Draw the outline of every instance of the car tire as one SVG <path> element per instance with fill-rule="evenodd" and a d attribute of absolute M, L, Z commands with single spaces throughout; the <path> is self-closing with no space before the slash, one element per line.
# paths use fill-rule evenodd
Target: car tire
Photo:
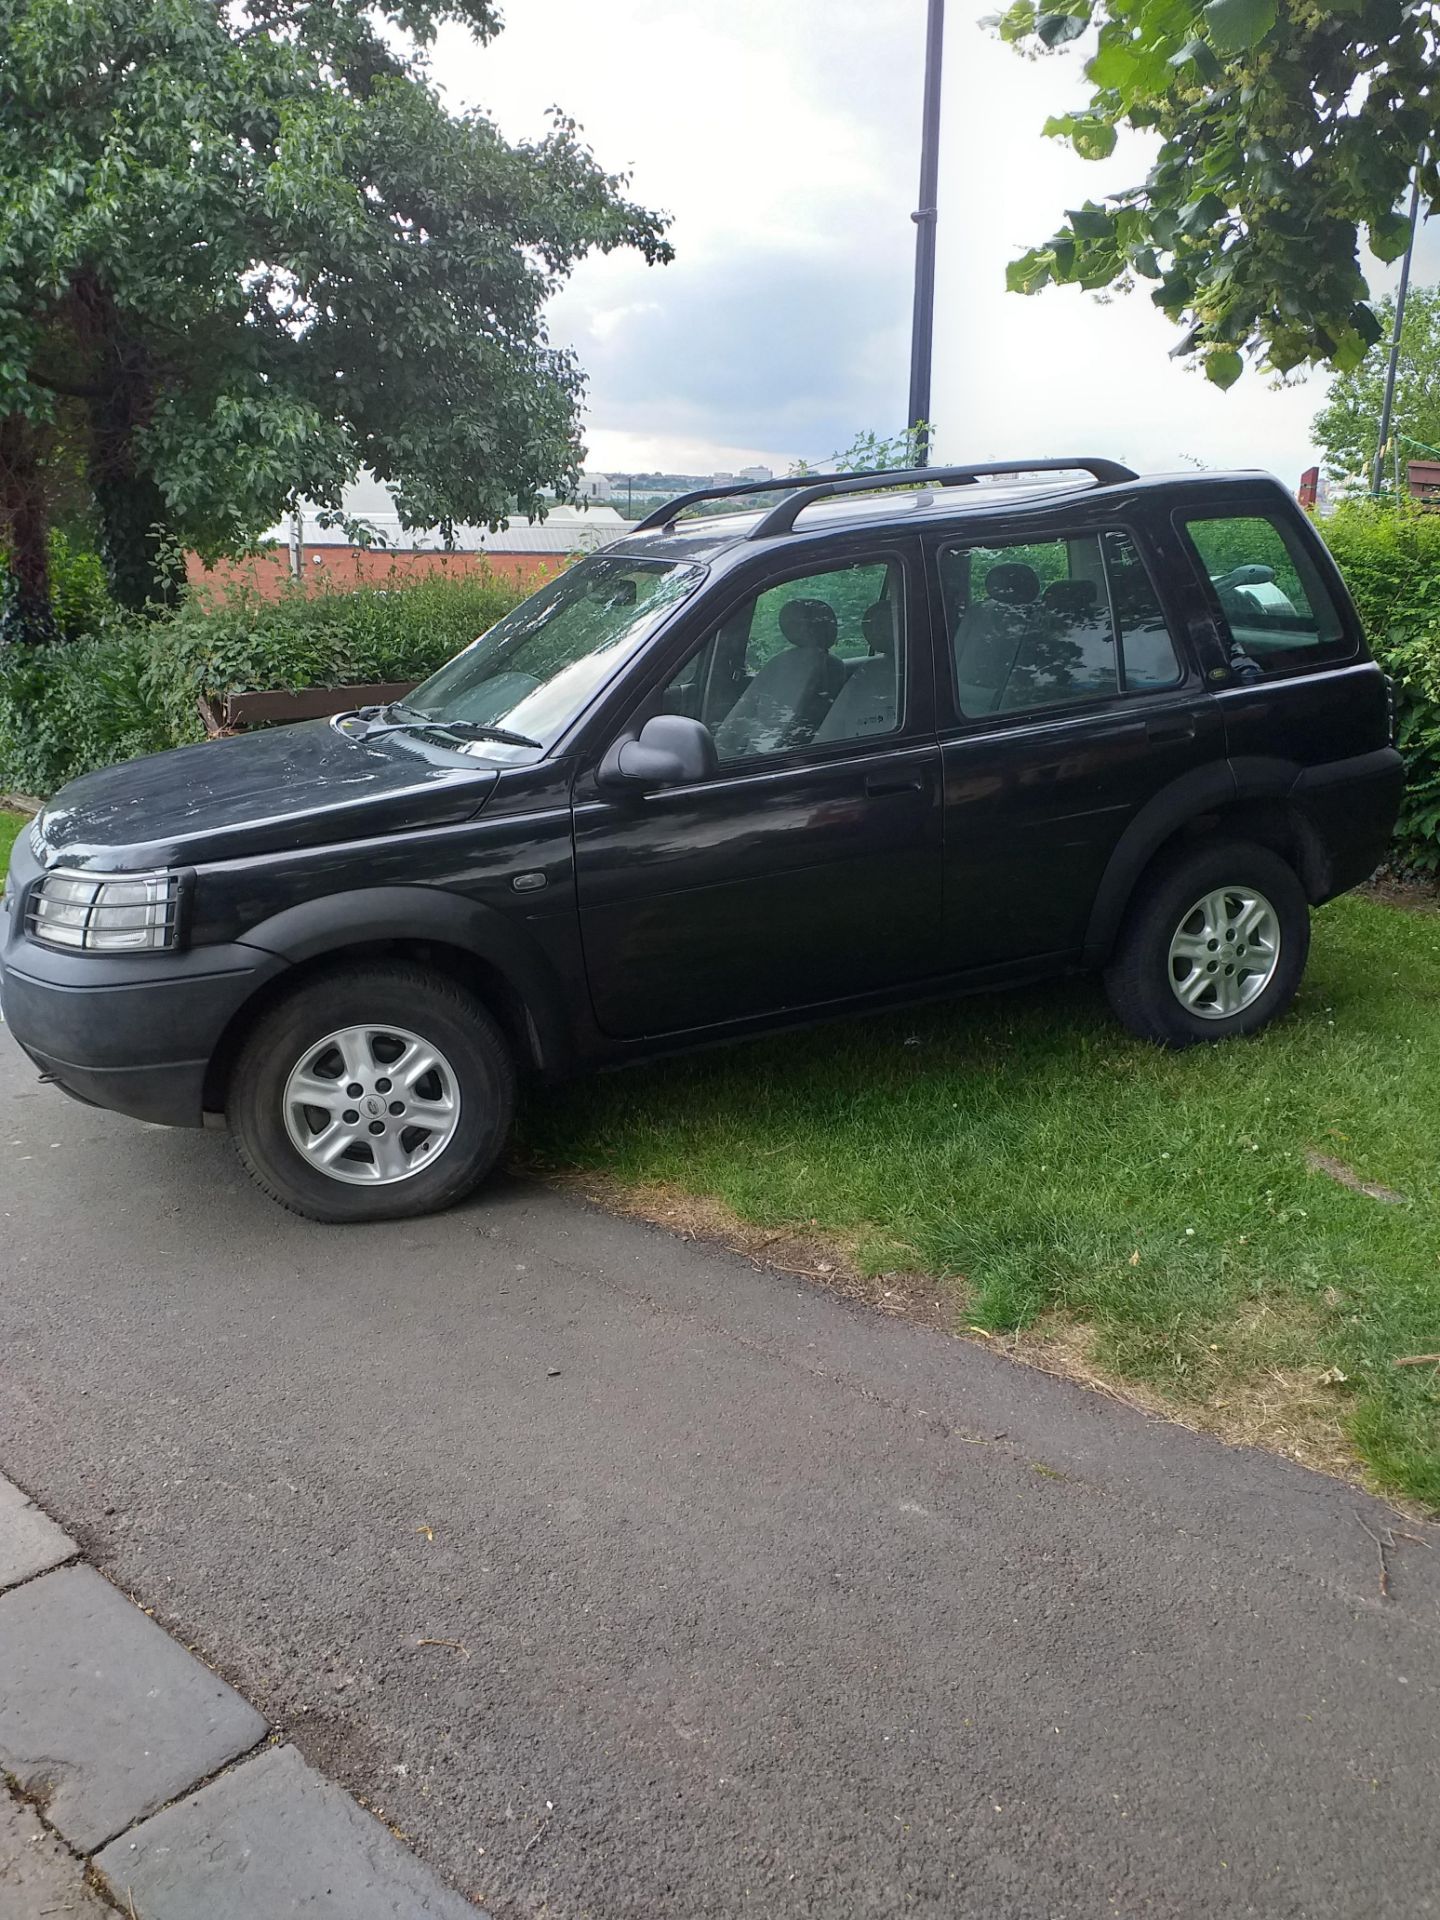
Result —
<path fill-rule="evenodd" d="M 1257 1032 L 1285 1011 L 1294 999 L 1309 955 L 1310 923 L 1307 896 L 1293 868 L 1272 849 L 1239 840 L 1207 841 L 1158 866 L 1140 883 L 1103 978 L 1115 1014 L 1132 1033 L 1172 1049 Z"/>
<path fill-rule="evenodd" d="M 411 1217 L 439 1211 L 465 1197 L 492 1168 L 506 1144 L 515 1105 L 515 1070 L 511 1051 L 498 1025 L 475 997 L 444 976 L 403 962 L 345 966 L 312 978 L 263 1014 L 245 1040 L 230 1082 L 226 1113 L 239 1157 L 256 1183 L 284 1207 L 313 1221 L 347 1224 Z"/>

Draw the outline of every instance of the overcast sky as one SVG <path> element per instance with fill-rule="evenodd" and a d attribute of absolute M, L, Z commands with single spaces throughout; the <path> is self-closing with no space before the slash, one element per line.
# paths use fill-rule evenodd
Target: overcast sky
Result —
<path fill-rule="evenodd" d="M 575 116 L 605 167 L 632 172 L 634 198 L 674 214 L 675 263 L 653 270 L 629 254 L 585 262 L 551 311 L 552 337 L 575 348 L 589 376 L 586 430 L 591 468 L 708 471 L 761 461 L 782 472 L 797 455 L 818 462 L 863 430 L 898 432 L 906 400 L 925 0 L 727 0 L 723 7 L 664 0 L 510 0 L 505 31 L 483 51 L 453 29 L 442 36 L 433 67 L 454 104 L 485 108 L 511 138 L 540 135 L 552 104 Z M 1140 469 L 1267 467 L 1292 484 L 1313 458 L 1308 425 L 1325 397 L 1320 376 L 1281 392 L 1250 371 L 1226 394 L 1167 359 L 1176 332 L 1142 292 L 1103 303 L 1068 287 L 1027 299 L 1004 292 L 1006 261 L 1052 232 L 1063 210 L 1139 177 L 1145 149 L 1124 141 L 1107 163 L 1085 163 L 1039 129 L 1085 90 L 1074 55 L 1024 60 L 978 25 L 998 0 L 948 0 L 933 409 L 939 457 L 957 460 L 1091 453 L 1123 458 Z M 1423 240 L 1416 276 L 1440 279 L 1440 233 Z M 1395 278 L 1366 257 L 1379 288 Z"/>

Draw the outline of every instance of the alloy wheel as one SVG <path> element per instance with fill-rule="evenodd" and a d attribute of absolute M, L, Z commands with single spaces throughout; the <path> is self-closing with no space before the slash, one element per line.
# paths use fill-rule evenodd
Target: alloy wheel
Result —
<path fill-rule="evenodd" d="M 1251 1005 L 1268 987 L 1279 965 L 1281 941 L 1279 916 L 1269 900 L 1253 888 L 1235 886 L 1215 888 L 1201 897 L 1182 918 L 1170 942 L 1168 966 L 1171 989 L 1181 1005 L 1201 1019 L 1228 1019 Z"/>
<path fill-rule="evenodd" d="M 288 1076 L 283 1095 L 284 1122 L 291 1142 L 312 1167 L 332 1180 L 351 1184 L 390 1185 L 410 1178 L 434 1163 L 452 1140 L 459 1125 L 461 1101 L 456 1073 L 440 1049 L 420 1036 L 398 1027 L 363 1025 L 336 1030 L 305 1051 Z"/>

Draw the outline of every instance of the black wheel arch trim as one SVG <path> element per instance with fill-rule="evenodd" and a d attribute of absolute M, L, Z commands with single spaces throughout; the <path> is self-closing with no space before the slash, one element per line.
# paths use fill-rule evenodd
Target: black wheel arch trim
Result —
<path fill-rule="evenodd" d="M 1305 769 L 1288 760 L 1257 756 L 1242 757 L 1194 769 L 1173 782 L 1143 806 L 1121 835 L 1102 878 L 1087 927 L 1083 956 L 1087 965 L 1103 965 L 1110 955 L 1136 884 L 1156 853 L 1172 836 L 1204 815 L 1246 799 L 1275 800 L 1284 805 L 1299 841 L 1302 881 L 1312 899 L 1324 898 L 1331 863 L 1323 841 L 1303 808 L 1306 786 L 1364 776 L 1376 754 L 1322 768 Z"/>
<path fill-rule="evenodd" d="M 493 908 L 442 889 L 411 886 L 349 890 L 321 896 L 286 909 L 245 932 L 240 943 L 275 954 L 293 966 L 301 966 L 352 947 L 389 941 L 432 942 L 461 950 L 498 974 L 525 1014 L 534 1064 L 547 1074 L 565 1072 L 575 1053 L 575 1034 L 558 977 L 538 941 L 517 922 Z"/>

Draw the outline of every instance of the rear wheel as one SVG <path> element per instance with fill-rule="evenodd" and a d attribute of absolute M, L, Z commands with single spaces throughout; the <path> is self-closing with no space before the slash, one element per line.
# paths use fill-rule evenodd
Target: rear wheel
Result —
<path fill-rule="evenodd" d="M 1132 906 L 1104 979 L 1113 1010 L 1130 1031 L 1172 1048 L 1255 1032 L 1282 1013 L 1294 999 L 1307 961 L 1310 934 L 1308 901 L 1297 875 L 1283 858 L 1268 848 L 1240 841 L 1203 843 L 1156 870 L 1143 884 Z"/>
<path fill-rule="evenodd" d="M 256 1182 L 282 1205 L 306 1217 L 333 1224 L 415 1216 L 448 1207 L 469 1192 L 495 1164 L 508 1136 L 514 1105 L 514 1070 L 509 1048 L 495 1022 L 475 998 L 442 976 L 410 965 L 385 963 L 343 968 L 313 979 L 265 1014 L 246 1040 L 231 1081 L 227 1112 L 239 1156 Z"/>

